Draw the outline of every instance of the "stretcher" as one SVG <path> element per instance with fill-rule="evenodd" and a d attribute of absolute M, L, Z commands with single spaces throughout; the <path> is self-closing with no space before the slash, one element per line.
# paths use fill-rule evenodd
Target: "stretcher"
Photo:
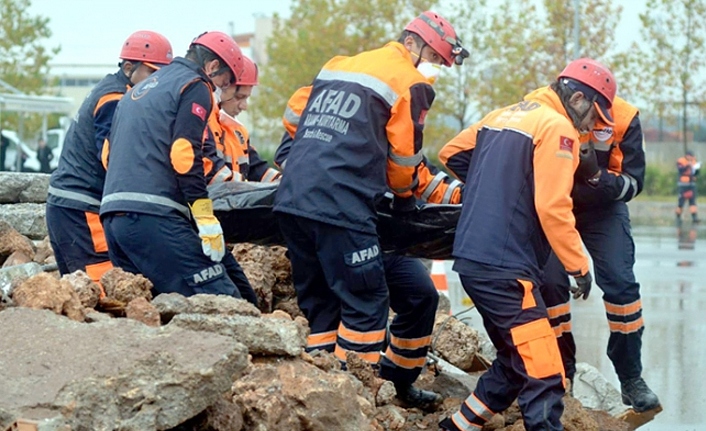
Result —
<path fill-rule="evenodd" d="M 378 233 L 380 244 L 384 252 L 430 259 L 450 259 L 456 226 L 462 205 L 422 204 L 409 211 L 399 212 L 391 210 L 392 197 L 386 196 L 377 204 L 378 216 Z M 226 242 L 231 243 L 252 243 L 260 245 L 285 245 L 277 223 L 277 219 L 272 211 L 277 184 L 250 182 L 229 182 L 209 186 L 209 194 L 213 202 L 215 215 L 220 221 Z"/>

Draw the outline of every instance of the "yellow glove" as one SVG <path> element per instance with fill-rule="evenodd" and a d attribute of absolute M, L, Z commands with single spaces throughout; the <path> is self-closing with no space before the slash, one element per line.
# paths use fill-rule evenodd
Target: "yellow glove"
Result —
<path fill-rule="evenodd" d="M 191 212 L 195 220 L 198 230 L 198 234 L 202 240 L 202 252 L 214 262 L 220 262 L 225 254 L 225 245 L 222 228 L 218 220 L 213 214 L 213 204 L 211 199 L 205 198 L 196 200 L 190 207 Z"/>

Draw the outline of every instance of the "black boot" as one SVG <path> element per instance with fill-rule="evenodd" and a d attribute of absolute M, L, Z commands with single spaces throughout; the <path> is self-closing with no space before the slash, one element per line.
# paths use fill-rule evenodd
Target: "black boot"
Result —
<path fill-rule="evenodd" d="M 451 418 L 447 418 L 438 423 L 442 431 L 462 431 L 452 422 Z"/>
<path fill-rule="evenodd" d="M 419 389 L 410 384 L 397 384 L 396 382 L 395 386 L 397 394 L 397 398 L 404 402 L 409 408 L 418 408 L 425 410 L 434 411 L 439 404 L 443 401 L 443 398 L 438 394 L 432 391 L 428 391 Z"/>
<path fill-rule="evenodd" d="M 627 405 L 631 405 L 635 411 L 639 413 L 654 409 L 660 405 L 658 398 L 654 392 L 650 389 L 641 377 L 630 379 L 621 383 L 622 402 Z"/>

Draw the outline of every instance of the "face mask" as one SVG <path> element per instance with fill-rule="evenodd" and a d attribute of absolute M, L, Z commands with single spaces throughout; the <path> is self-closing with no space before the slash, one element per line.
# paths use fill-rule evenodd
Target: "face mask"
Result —
<path fill-rule="evenodd" d="M 222 91 L 220 87 L 216 87 L 214 93 L 215 98 L 217 103 L 220 103 L 221 101 Z"/>
<path fill-rule="evenodd" d="M 436 64 L 425 61 L 421 61 L 417 67 L 417 70 L 427 79 L 429 83 L 433 85 L 437 80 L 440 74 L 441 70 L 441 65 Z"/>

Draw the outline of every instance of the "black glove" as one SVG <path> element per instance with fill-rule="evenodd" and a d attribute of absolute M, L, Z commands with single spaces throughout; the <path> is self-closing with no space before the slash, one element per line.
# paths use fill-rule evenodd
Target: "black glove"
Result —
<path fill-rule="evenodd" d="M 576 276 L 575 279 L 577 285 L 575 288 L 574 286 L 570 287 L 570 291 L 574 294 L 573 298 L 578 299 L 583 296 L 583 299 L 586 300 L 589 295 L 592 283 L 592 276 L 589 270 L 585 275 L 580 276 Z"/>
<path fill-rule="evenodd" d="M 589 143 L 581 145 L 579 152 L 579 165 L 576 171 L 576 175 L 582 179 L 587 180 L 595 176 L 600 171 L 593 142 L 589 142 Z"/>

